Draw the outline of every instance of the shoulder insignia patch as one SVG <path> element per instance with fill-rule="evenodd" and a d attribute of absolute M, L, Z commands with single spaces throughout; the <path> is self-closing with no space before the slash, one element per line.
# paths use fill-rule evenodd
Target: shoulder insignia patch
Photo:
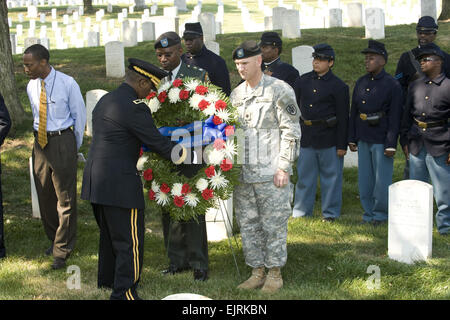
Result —
<path fill-rule="evenodd" d="M 291 104 L 286 107 L 286 111 L 291 115 L 293 115 L 293 116 L 297 114 L 297 107 L 296 109 L 295 105 Z"/>

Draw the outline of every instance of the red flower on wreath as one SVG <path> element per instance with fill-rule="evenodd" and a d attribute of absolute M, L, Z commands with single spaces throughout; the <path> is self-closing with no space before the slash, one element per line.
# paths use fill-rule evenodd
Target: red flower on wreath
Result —
<path fill-rule="evenodd" d="M 160 191 L 164 193 L 166 193 L 170 192 L 170 187 L 165 183 L 163 183 L 160 188 Z"/>
<path fill-rule="evenodd" d="M 153 179 L 153 174 L 152 169 L 148 168 L 150 169 L 145 170 L 143 174 L 144 179 L 147 181 L 149 181 Z"/>
<path fill-rule="evenodd" d="M 181 208 L 184 204 L 184 198 L 181 196 L 175 196 L 173 201 L 176 206 Z"/>
<path fill-rule="evenodd" d="M 150 200 L 155 200 L 155 193 L 151 188 L 148 193 L 148 196 Z"/>
<path fill-rule="evenodd" d="M 212 165 L 210 166 L 209 167 L 205 169 L 205 173 L 209 179 L 210 178 L 213 177 L 215 174 L 215 167 Z"/>
<path fill-rule="evenodd" d="M 233 166 L 232 161 L 226 158 L 222 161 L 222 162 L 220 166 L 221 170 L 225 172 L 231 170 Z"/>
<path fill-rule="evenodd" d="M 181 193 L 184 195 L 189 193 L 193 190 L 192 189 L 189 185 L 190 184 L 186 183 L 184 184 L 183 184 Z"/>
<path fill-rule="evenodd" d="M 156 96 L 156 92 L 154 91 L 153 91 L 145 98 L 148 100 L 149 100 L 155 97 Z"/>
<path fill-rule="evenodd" d="M 198 106 L 201 111 L 204 111 L 210 104 L 209 102 L 203 99 L 199 102 Z"/>
<path fill-rule="evenodd" d="M 217 116 L 214 116 L 213 118 L 213 122 L 215 125 L 219 125 L 220 124 L 223 122 L 221 118 Z"/>
<path fill-rule="evenodd" d="M 165 101 L 167 97 L 167 93 L 166 91 L 162 91 L 158 96 L 158 101 L 159 99 L 160 103 L 164 103 L 164 101 Z"/>
<path fill-rule="evenodd" d="M 172 84 L 174 87 L 178 87 L 182 85 L 183 85 L 183 80 L 181 79 L 175 79 Z"/>
<path fill-rule="evenodd" d="M 189 91 L 187 90 L 181 90 L 179 94 L 179 98 L 182 100 L 187 100 L 189 97 Z"/>
<path fill-rule="evenodd" d="M 218 100 L 217 102 L 216 100 L 215 106 L 216 110 L 222 110 L 226 109 L 227 105 L 226 102 L 222 101 L 223 100 Z"/>
<path fill-rule="evenodd" d="M 212 198 L 214 194 L 213 195 L 213 191 L 214 190 L 206 188 L 208 189 L 203 190 L 202 193 L 202 197 L 206 200 L 208 200 Z"/>
<path fill-rule="evenodd" d="M 217 138 L 219 139 L 215 139 L 214 144 L 215 145 L 213 145 L 216 150 L 221 150 L 225 148 L 225 143 L 223 139 Z"/>
<path fill-rule="evenodd" d="M 141 157 L 142 156 L 144 152 L 142 146 L 140 149 L 139 157 Z"/>
<path fill-rule="evenodd" d="M 233 126 L 228 126 L 226 127 L 225 128 L 225 135 L 228 136 L 233 135 L 235 131 Z"/>
<path fill-rule="evenodd" d="M 208 88 L 204 86 L 199 85 L 199 86 L 196 87 L 195 91 L 197 94 L 204 95 L 208 92 Z"/>

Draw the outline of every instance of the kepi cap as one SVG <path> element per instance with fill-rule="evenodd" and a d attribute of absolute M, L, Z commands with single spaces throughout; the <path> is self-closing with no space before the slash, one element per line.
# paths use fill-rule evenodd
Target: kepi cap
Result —
<path fill-rule="evenodd" d="M 426 55 L 435 55 L 441 57 L 442 59 L 446 59 L 445 58 L 444 54 L 440 48 L 440 47 L 433 43 L 429 43 L 425 45 L 421 45 L 420 48 L 419 47 L 415 56 L 416 60 L 418 60 L 422 57 Z"/>
<path fill-rule="evenodd" d="M 139 59 L 133 58 L 128 58 L 129 64 L 128 69 L 129 69 L 150 80 L 155 86 L 158 86 L 162 78 L 166 77 L 168 74 L 167 72 L 148 62 Z"/>
<path fill-rule="evenodd" d="M 154 46 L 155 49 L 160 48 L 165 48 L 173 46 L 177 44 L 181 43 L 181 39 L 177 33 L 170 31 L 172 32 L 167 32 L 160 35 L 156 40 Z"/>
<path fill-rule="evenodd" d="M 261 50 L 257 42 L 253 40 L 247 40 L 242 43 L 233 51 L 232 56 L 233 60 L 240 59 L 242 59 L 254 56 L 261 54 Z"/>
<path fill-rule="evenodd" d="M 417 24 L 416 29 L 418 31 L 431 32 L 435 32 L 438 30 L 438 26 L 434 18 L 430 16 L 424 16 L 420 18 Z"/>
<path fill-rule="evenodd" d="M 321 43 L 323 44 L 318 44 L 313 47 L 314 49 L 314 53 L 313 51 L 312 55 L 314 58 L 325 59 L 330 59 L 334 60 L 335 58 L 335 53 L 332 47 L 326 43 Z"/>
<path fill-rule="evenodd" d="M 183 38 L 194 38 L 203 36 L 203 31 L 200 23 L 198 22 L 194 23 L 185 23 L 185 29 L 183 34 Z"/>
<path fill-rule="evenodd" d="M 374 40 L 369 40 L 368 44 L 368 48 L 367 48 L 360 52 L 364 54 L 371 53 L 373 53 L 378 54 L 383 56 L 386 62 L 387 62 L 388 58 L 388 54 L 385 48 L 385 47 L 384 43 Z"/>
<path fill-rule="evenodd" d="M 261 36 L 260 46 L 265 45 L 271 45 L 277 47 L 281 47 L 282 45 L 282 41 L 278 33 L 274 32 L 264 32 Z"/>

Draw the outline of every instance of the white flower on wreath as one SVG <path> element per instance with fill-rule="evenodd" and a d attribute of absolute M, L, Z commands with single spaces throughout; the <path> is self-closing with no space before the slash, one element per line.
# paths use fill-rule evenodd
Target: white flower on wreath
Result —
<path fill-rule="evenodd" d="M 191 108 L 195 110 L 199 110 L 199 106 L 198 106 L 200 102 L 204 99 L 204 96 L 194 93 L 196 94 L 191 95 L 193 96 L 189 99 L 189 104 Z"/>
<path fill-rule="evenodd" d="M 225 154 L 223 150 L 224 149 L 218 150 L 214 148 L 210 148 L 206 153 L 207 157 L 207 164 L 216 165 L 220 165 L 223 160 L 225 158 Z"/>
<path fill-rule="evenodd" d="M 190 79 L 192 80 L 189 80 L 185 83 L 184 84 L 187 90 L 191 91 L 195 91 L 196 87 L 200 84 L 200 81 L 195 79 Z"/>
<path fill-rule="evenodd" d="M 214 190 L 223 188 L 227 186 L 229 182 L 223 175 L 222 177 L 222 172 L 219 170 L 215 175 L 210 178 L 210 183 L 212 187 Z"/>
<path fill-rule="evenodd" d="M 187 205 L 191 207 L 196 207 L 199 201 L 199 198 L 193 193 L 189 193 L 184 196 L 184 199 Z"/>
<path fill-rule="evenodd" d="M 177 183 L 173 184 L 171 191 L 172 196 L 182 196 L 182 189 L 183 185 L 180 183 Z"/>
<path fill-rule="evenodd" d="M 170 199 L 169 195 L 165 193 L 161 192 L 157 192 L 155 195 L 155 199 L 158 205 L 164 206 L 168 204 Z"/>
<path fill-rule="evenodd" d="M 220 100 L 220 96 L 218 92 L 214 90 L 213 91 L 209 91 L 205 98 L 205 100 L 211 103 L 211 104 L 215 104 L 216 101 Z"/>
<path fill-rule="evenodd" d="M 176 103 L 180 101 L 179 95 L 181 90 L 179 89 L 180 88 L 174 87 L 169 90 L 168 96 L 170 103 Z"/>
<path fill-rule="evenodd" d="M 215 111 L 215 115 L 222 119 L 223 122 L 227 123 L 229 120 L 231 115 L 230 114 L 227 110 L 217 110 L 219 111 Z"/>
<path fill-rule="evenodd" d="M 225 147 L 226 148 L 222 149 L 226 157 L 230 159 L 234 159 L 232 158 L 237 154 L 236 145 L 233 140 L 232 137 L 231 139 L 227 139 L 225 143 Z"/>
<path fill-rule="evenodd" d="M 160 192 L 160 185 L 154 180 L 152 183 L 151 187 L 152 191 L 156 193 Z"/>
<path fill-rule="evenodd" d="M 208 186 L 208 181 L 206 179 L 202 178 L 201 178 L 197 181 L 196 186 L 196 188 L 201 192 L 205 190 Z"/>
<path fill-rule="evenodd" d="M 142 156 L 138 159 L 136 167 L 138 171 L 143 171 L 145 163 L 147 162 L 148 158 L 149 157 L 144 155 Z"/>
<path fill-rule="evenodd" d="M 203 113 L 207 115 L 207 116 L 211 116 L 215 114 L 216 110 L 215 108 L 215 104 L 214 103 L 210 103 L 210 104 L 207 108 L 203 110 Z"/>
<path fill-rule="evenodd" d="M 150 99 L 147 104 L 150 109 L 151 113 L 155 113 L 156 112 L 160 109 L 161 105 L 159 101 L 155 96 L 154 98 Z"/>
<path fill-rule="evenodd" d="M 163 83 L 158 89 L 158 94 L 164 91 L 167 91 L 171 86 L 172 85 L 171 82 L 165 82 L 167 83 Z"/>

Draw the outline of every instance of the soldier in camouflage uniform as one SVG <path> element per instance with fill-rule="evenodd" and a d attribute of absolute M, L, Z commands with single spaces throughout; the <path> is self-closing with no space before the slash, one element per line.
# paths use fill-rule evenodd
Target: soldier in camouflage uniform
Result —
<path fill-rule="evenodd" d="M 232 104 L 238 108 L 239 118 L 246 142 L 241 177 L 241 184 L 235 189 L 236 213 L 240 227 L 246 264 L 253 268 L 252 276 L 237 288 L 252 289 L 261 287 L 264 292 L 275 292 L 283 286 L 280 268 L 285 265 L 287 258 L 286 240 L 287 236 L 287 221 L 292 212 L 289 199 L 289 176 L 292 172 L 292 166 L 298 155 L 300 132 L 299 118 L 300 114 L 293 89 L 285 82 L 264 74 L 261 70 L 262 57 L 260 49 L 255 41 L 246 41 L 233 51 L 233 59 L 244 82 L 234 89 L 230 97 Z M 265 266 L 269 269 L 267 278 L 265 274 Z"/>

